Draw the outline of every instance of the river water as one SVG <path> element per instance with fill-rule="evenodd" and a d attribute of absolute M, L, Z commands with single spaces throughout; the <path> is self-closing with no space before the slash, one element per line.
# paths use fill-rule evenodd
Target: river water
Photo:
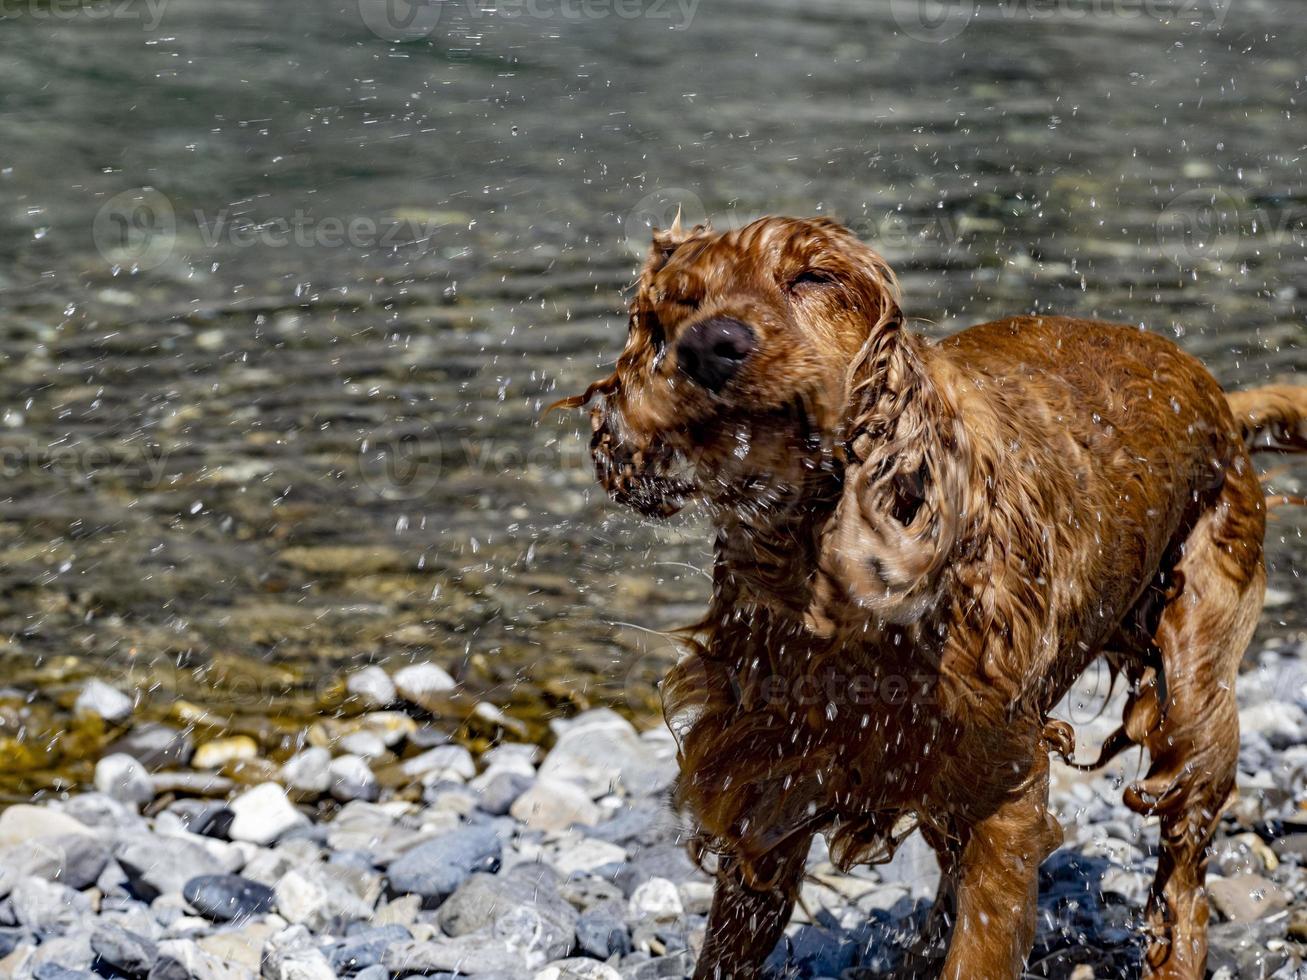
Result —
<path fill-rule="evenodd" d="M 658 630 L 692 621 L 707 593 L 705 532 L 691 517 L 657 528 L 619 511 L 593 488 L 579 418 L 537 421 L 542 404 L 598 375 L 624 339 L 623 297 L 651 224 L 668 224 L 676 207 L 726 228 L 767 212 L 833 214 L 878 245 L 902 275 L 907 310 L 933 335 L 1000 315 L 1039 309 L 1137 322 L 1178 339 L 1232 386 L 1288 377 L 1302 367 L 1307 268 L 1302 109 L 1307 25 L 1295 0 L 930 3 L 838 0 L 791 5 L 775 0 L 454 0 L 408 9 L 402 0 L 98 0 L 0 0 L 0 680 L 0 746 L 14 759 L 0 788 L 14 795 L 80 778 L 100 732 L 68 725 L 67 707 L 89 675 L 144 692 L 144 715 L 255 733 L 273 748 L 315 712 L 337 704 L 340 672 L 368 661 L 437 660 L 467 683 L 469 695 L 503 707 L 536 734 L 549 715 L 600 702 L 652 718 L 655 680 L 676 649 Z M 1271 529 L 1272 602 L 1258 642 L 1293 642 L 1304 627 L 1302 518 L 1284 509 Z M 1299 489 L 1291 471 L 1275 487 Z"/>

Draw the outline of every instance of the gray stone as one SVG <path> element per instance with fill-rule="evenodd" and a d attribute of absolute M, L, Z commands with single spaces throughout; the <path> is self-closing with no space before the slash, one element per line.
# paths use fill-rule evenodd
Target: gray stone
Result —
<path fill-rule="evenodd" d="M 90 941 L 91 949 L 99 960 L 131 978 L 145 977 L 158 956 L 158 947 L 151 939 L 110 922 L 97 921 L 92 929 Z"/>
<path fill-rule="evenodd" d="M 32 943 L 35 937 L 23 930 L 14 928 L 0 928 L 0 960 L 4 960 L 16 949 L 25 942 Z"/>
<path fill-rule="evenodd" d="M 601 902 L 582 912 L 577 921 L 576 928 L 577 943 L 580 950 L 590 956 L 605 960 L 614 955 L 627 955 L 631 950 L 631 937 L 625 921 L 626 905 L 617 901 Z"/>
<path fill-rule="evenodd" d="M 289 870 L 274 887 L 278 910 L 287 921 L 304 925 L 315 932 L 334 931 L 343 924 L 370 918 L 382 891 L 382 880 L 378 874 L 341 864 L 309 864 Z"/>
<path fill-rule="evenodd" d="M 429 726 L 420 726 L 408 733 L 406 740 L 408 745 L 419 750 L 423 750 L 450 743 L 450 737 L 446 732 Z"/>
<path fill-rule="evenodd" d="M 115 858 L 127 876 L 131 890 L 136 896 L 149 901 L 162 894 L 174 894 L 179 897 L 187 881 L 198 875 L 223 873 L 228 870 L 209 850 L 194 841 L 178 837 L 153 835 L 134 839 L 116 849 Z"/>
<path fill-rule="evenodd" d="M 669 759 L 652 744 L 641 739 L 628 721 L 609 709 L 594 709 L 556 726 L 560 731 L 557 742 L 540 766 L 539 775 L 542 779 L 553 777 L 576 782 L 593 798 L 604 795 L 617 785 L 633 795 L 649 795 L 667 789 L 675 779 L 677 771 L 674 759 Z"/>
<path fill-rule="evenodd" d="M 518 771 L 526 775 L 533 775 L 540 760 L 541 754 L 539 747 L 531 743 L 503 742 L 489 749 L 482 754 L 481 761 L 487 770 L 497 767 Z"/>
<path fill-rule="evenodd" d="M 387 673 L 380 667 L 371 665 L 349 675 L 346 681 L 346 692 L 366 708 L 384 708 L 395 700 L 397 692 L 396 686 Z"/>
<path fill-rule="evenodd" d="M 383 964 L 390 973 L 400 976 L 416 974 L 455 973 L 478 977 L 500 975 L 513 978 L 522 977 L 528 967 L 524 957 L 512 949 L 501 939 L 477 935 L 444 939 L 395 943 L 387 948 L 383 957 Z"/>
<path fill-rule="evenodd" d="M 150 771 L 188 764 L 194 751 L 194 744 L 189 734 L 162 724 L 151 722 L 137 725 L 106 749 L 106 754 L 123 753 L 135 758 Z"/>
<path fill-rule="evenodd" d="M 294 925 L 269 939 L 263 950 L 261 965 L 262 980 L 336 980 L 336 974 L 325 955 L 317 946 L 313 938 L 303 925 Z"/>
<path fill-rule="evenodd" d="M 98 791 L 81 793 L 64 802 L 60 808 L 62 813 L 97 831 L 115 831 L 148 832 L 148 825 L 135 806 L 129 806 Z"/>
<path fill-rule="evenodd" d="M 577 825 L 592 825 L 598 823 L 601 813 L 584 788 L 565 779 L 543 776 L 513 801 L 509 811 L 512 816 L 535 830 L 558 831 Z"/>
<path fill-rule="evenodd" d="M 189 880 L 183 888 L 183 897 L 201 915 L 216 922 L 241 921 L 272 911 L 275 905 L 274 891 L 262 884 L 235 874 L 200 875 Z"/>
<path fill-rule="evenodd" d="M 333 759 L 329 767 L 329 790 L 332 796 L 341 801 L 360 800 L 373 801 L 378 798 L 380 790 L 379 783 L 365 760 L 358 756 L 346 754 Z"/>
<path fill-rule="evenodd" d="M 101 758 L 96 764 L 93 781 L 97 790 L 107 796 L 124 803 L 137 805 L 150 802 L 154 797 L 154 787 L 148 772 L 140 762 L 126 753 L 116 753 Z"/>
<path fill-rule="evenodd" d="M 476 871 L 489 870 L 497 866 L 502 850 L 502 842 L 492 828 L 468 825 L 421 844 L 403 853 L 389 864 L 388 873 L 391 886 L 397 893 L 421 895 L 428 903 L 441 901 L 454 892 L 463 881 Z"/>
<path fill-rule="evenodd" d="M 643 883 L 636 888 L 629 901 L 629 915 L 631 919 L 637 921 L 648 918 L 657 919 L 667 919 L 679 917 L 685 912 L 677 886 L 667 879 L 654 877 Z"/>
<path fill-rule="evenodd" d="M 460 782 L 439 781 L 434 783 L 427 784 L 423 793 L 423 801 L 427 806 L 428 815 L 443 814 L 451 814 L 460 818 L 468 818 L 479 809 L 480 796 Z"/>
<path fill-rule="evenodd" d="M 242 968 L 228 963 L 204 951 L 195 941 L 188 939 L 169 939 L 158 944 L 158 956 L 148 975 L 149 980 L 249 980 L 249 973 Z"/>
<path fill-rule="evenodd" d="M 514 934 L 511 945 L 527 954 L 539 951 L 545 961 L 566 957 L 574 947 L 577 916 L 575 909 L 558 893 L 556 876 L 537 865 L 520 865 L 504 875 L 473 874 L 440 907 L 437 918 L 445 934 L 457 937 L 492 928 L 500 935 L 507 927 L 500 924 L 505 917 L 522 908 L 530 908 L 537 917 L 527 939 Z"/>
<path fill-rule="evenodd" d="M 566 877 L 597 872 L 601 869 L 625 863 L 628 855 L 624 847 L 605 841 L 571 832 L 562 835 L 555 841 L 545 847 L 542 855 L 545 861 L 562 876 Z"/>
<path fill-rule="evenodd" d="M 1239 709 L 1240 730 L 1261 734 L 1276 750 L 1305 741 L 1307 737 L 1307 714 L 1297 705 L 1291 702 L 1268 700 Z"/>
<path fill-rule="evenodd" d="M 361 851 L 373 855 L 384 848 L 383 842 L 390 836 L 395 827 L 394 817 L 382 806 L 362 800 L 347 802 L 328 826 L 328 845 L 335 851 Z"/>
<path fill-rule="evenodd" d="M 1220 912 L 1225 920 L 1237 922 L 1249 922 L 1275 915 L 1289 907 L 1290 897 L 1276 883 L 1259 875 L 1251 874 L 1240 874 L 1227 878 L 1209 876 L 1207 890 L 1213 906 Z"/>
<path fill-rule="evenodd" d="M 29 875 L 64 884 L 79 891 L 94 885 L 110 860 L 110 850 L 103 841 L 88 834 L 77 833 L 48 837 L 34 838 L 21 845 L 13 845 L 0 853 L 0 879 L 3 879 L 6 871 L 11 875 L 10 881 Z M 0 892 L 7 890 L 0 883 Z"/>
<path fill-rule="evenodd" d="M 379 759 L 387 755 L 389 750 L 386 744 L 380 736 L 374 732 L 365 730 L 345 734 L 340 738 L 336 747 L 345 755 L 357 756 L 364 760 L 374 760 Z"/>
<path fill-rule="evenodd" d="M 31 980 L 100 980 L 92 971 L 71 968 L 52 962 L 34 962 L 40 957 L 51 954 L 52 948 L 47 944 L 35 951 L 32 958 L 33 962 L 29 962 Z"/>
<path fill-rule="evenodd" d="M 92 829 L 77 819 L 46 807 L 23 804 L 15 804 L 0 812 L 0 847 L 23 843 L 34 838 L 71 834 L 93 834 Z"/>
<path fill-rule="evenodd" d="M 315 746 L 307 748 L 288 759 L 281 769 L 280 778 L 289 787 L 304 793 L 318 794 L 325 793 L 330 785 L 329 769 L 332 757 L 327 749 Z"/>
<path fill-rule="evenodd" d="M 68 931 L 82 927 L 92 913 L 92 906 L 89 898 L 68 886 L 33 876 L 18 878 L 9 896 L 15 922 L 43 939 L 64 934 Z"/>
<path fill-rule="evenodd" d="M 50 938 L 40 944 L 27 962 L 26 967 L 33 979 L 65 980 L 71 977 L 83 978 L 94 975 L 88 973 L 95 957 L 90 946 L 89 935 L 84 929 L 64 936 Z"/>
<path fill-rule="evenodd" d="M 478 787 L 480 794 L 478 805 L 484 812 L 496 816 L 502 816 L 509 813 L 514 802 L 534 784 L 534 777 L 511 771 L 500 769 Z"/>
<path fill-rule="evenodd" d="M 32 967 L 30 975 L 33 980 L 100 980 L 95 974 L 88 970 L 81 970 L 69 968 L 55 963 L 46 962 Z M 40 956 L 49 952 L 49 946 L 36 951 L 33 956 L 33 960 Z"/>
<path fill-rule="evenodd" d="M 1228 976 L 1240 980 L 1270 976 L 1286 964 L 1290 955 L 1283 942 L 1271 943 L 1275 939 L 1279 939 L 1279 930 L 1264 922 L 1225 922 L 1209 925 L 1209 953 L 1208 968 L 1218 978 L 1226 970 Z"/>
<path fill-rule="evenodd" d="M 368 928 L 352 934 L 335 944 L 326 951 L 330 964 L 337 974 L 342 976 L 357 975 L 360 971 L 382 964 L 386 948 L 394 943 L 410 941 L 412 937 L 408 929 L 397 924 Z"/>
<path fill-rule="evenodd" d="M 307 818 L 293 806 L 280 786 L 274 783 L 262 783 L 237 797 L 229 804 L 234 816 L 228 833 L 232 840 L 243 841 L 265 846 L 275 841 L 291 830 L 307 823 Z"/>
<path fill-rule="evenodd" d="M 632 847 L 628 848 L 631 855 L 629 862 L 618 873 L 614 879 L 629 897 L 639 885 L 654 877 L 664 878 L 676 884 L 695 879 L 703 879 L 703 874 L 690 859 L 684 846 L 680 842 L 673 843 L 669 842 L 638 848 Z"/>
<path fill-rule="evenodd" d="M 97 716 L 112 724 L 119 724 L 130 718 L 134 709 L 134 702 L 131 698 L 115 688 L 99 680 L 91 680 L 84 686 L 75 702 L 74 711 L 79 714 L 89 714 Z"/>
<path fill-rule="evenodd" d="M 590 959 L 572 958 L 551 963 L 534 975 L 533 980 L 622 980 L 622 975 L 613 967 Z"/>
<path fill-rule="evenodd" d="M 466 748 L 458 745 L 443 745 L 428 750 L 401 763 L 400 768 L 404 775 L 415 780 L 421 780 L 436 773 L 443 778 L 455 778 L 460 782 L 470 779 L 475 775 L 476 771 L 474 760 Z"/>

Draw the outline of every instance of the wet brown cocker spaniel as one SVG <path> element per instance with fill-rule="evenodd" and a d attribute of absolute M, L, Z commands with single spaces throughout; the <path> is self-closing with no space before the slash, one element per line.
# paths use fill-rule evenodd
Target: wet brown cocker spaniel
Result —
<path fill-rule="evenodd" d="M 1209 840 L 1234 791 L 1238 738 L 1235 674 L 1263 604 L 1264 496 L 1248 448 L 1306 449 L 1307 388 L 1268 388 L 1226 395 L 1199 362 L 1162 337 L 1130 327 L 1050 316 L 993 321 L 934 343 L 906 329 L 892 272 L 875 252 L 831 220 L 766 218 L 725 234 L 701 228 L 657 233 L 630 309 L 629 337 L 613 374 L 562 405 L 575 407 L 595 398 L 593 452 L 600 480 L 617 499 L 650 516 L 667 516 L 693 497 L 705 504 L 717 530 L 711 608 L 663 689 L 667 717 L 681 744 L 679 800 L 695 821 L 697 855 L 716 866 L 717 889 L 696 978 L 755 978 L 790 916 L 812 835 L 825 833 L 838 863 L 883 860 L 913 827 L 936 849 L 943 873 L 934 926 L 949 939 L 942 963 L 923 951 L 918 969 L 954 980 L 1016 979 L 1034 938 L 1038 865 L 1062 840 L 1048 806 L 1049 752 L 1073 753 L 1071 730 L 1048 716 L 1074 679 L 1098 656 L 1126 675 L 1131 687 L 1122 725 L 1103 756 L 1137 743 L 1152 759 L 1147 776 L 1124 791 L 1129 807 L 1160 818 L 1160 859 L 1148 911 L 1147 976 L 1202 978 L 1208 906 L 1203 887 Z"/>

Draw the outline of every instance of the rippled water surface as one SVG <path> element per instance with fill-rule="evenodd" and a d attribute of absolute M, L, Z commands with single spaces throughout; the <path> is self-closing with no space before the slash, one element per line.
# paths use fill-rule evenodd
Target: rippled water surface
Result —
<path fill-rule="evenodd" d="M 46 783 L 77 754 L 77 739 L 52 739 L 79 680 L 92 674 L 151 691 L 146 711 L 278 738 L 332 698 L 340 671 L 363 662 L 435 659 L 534 730 L 549 713 L 607 700 L 647 716 L 656 704 L 652 681 L 676 651 L 656 630 L 692 621 L 706 594 L 707 538 L 692 519 L 665 529 L 640 524 L 593 490 L 578 419 L 537 421 L 542 404 L 598 375 L 624 338 L 623 297 L 650 221 L 667 224 L 676 205 L 726 228 L 765 212 L 831 213 L 879 245 L 902 275 L 907 307 L 932 334 L 1034 308 L 1137 322 L 1177 338 L 1232 386 L 1286 377 L 1301 369 L 1307 282 L 1302 110 L 1307 25 L 1295 0 L 1178 4 L 989 4 L 943 44 L 904 24 L 901 2 L 747 3 L 440 3 L 396 42 L 383 4 L 300 0 L 111 0 L 79 6 L 32 2 L 0 6 L 0 577 L 0 738 L 19 761 L 5 777 L 10 790 Z M 1274 597 L 1260 639 L 1276 642 L 1303 628 L 1301 518 L 1285 510 L 1271 529 Z"/>

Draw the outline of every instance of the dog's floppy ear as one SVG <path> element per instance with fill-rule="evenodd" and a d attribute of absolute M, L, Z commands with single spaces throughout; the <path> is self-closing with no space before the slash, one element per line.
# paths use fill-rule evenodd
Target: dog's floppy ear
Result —
<path fill-rule="evenodd" d="M 894 319 L 876 326 L 850 370 L 842 495 L 823 535 L 808 622 L 816 632 L 828 634 L 839 626 L 871 621 L 906 625 L 920 619 L 938 597 L 942 575 L 956 543 L 964 514 L 968 475 L 965 438 L 954 407 L 927 371 L 921 357 L 922 341 L 908 333 L 900 320 Z"/>

